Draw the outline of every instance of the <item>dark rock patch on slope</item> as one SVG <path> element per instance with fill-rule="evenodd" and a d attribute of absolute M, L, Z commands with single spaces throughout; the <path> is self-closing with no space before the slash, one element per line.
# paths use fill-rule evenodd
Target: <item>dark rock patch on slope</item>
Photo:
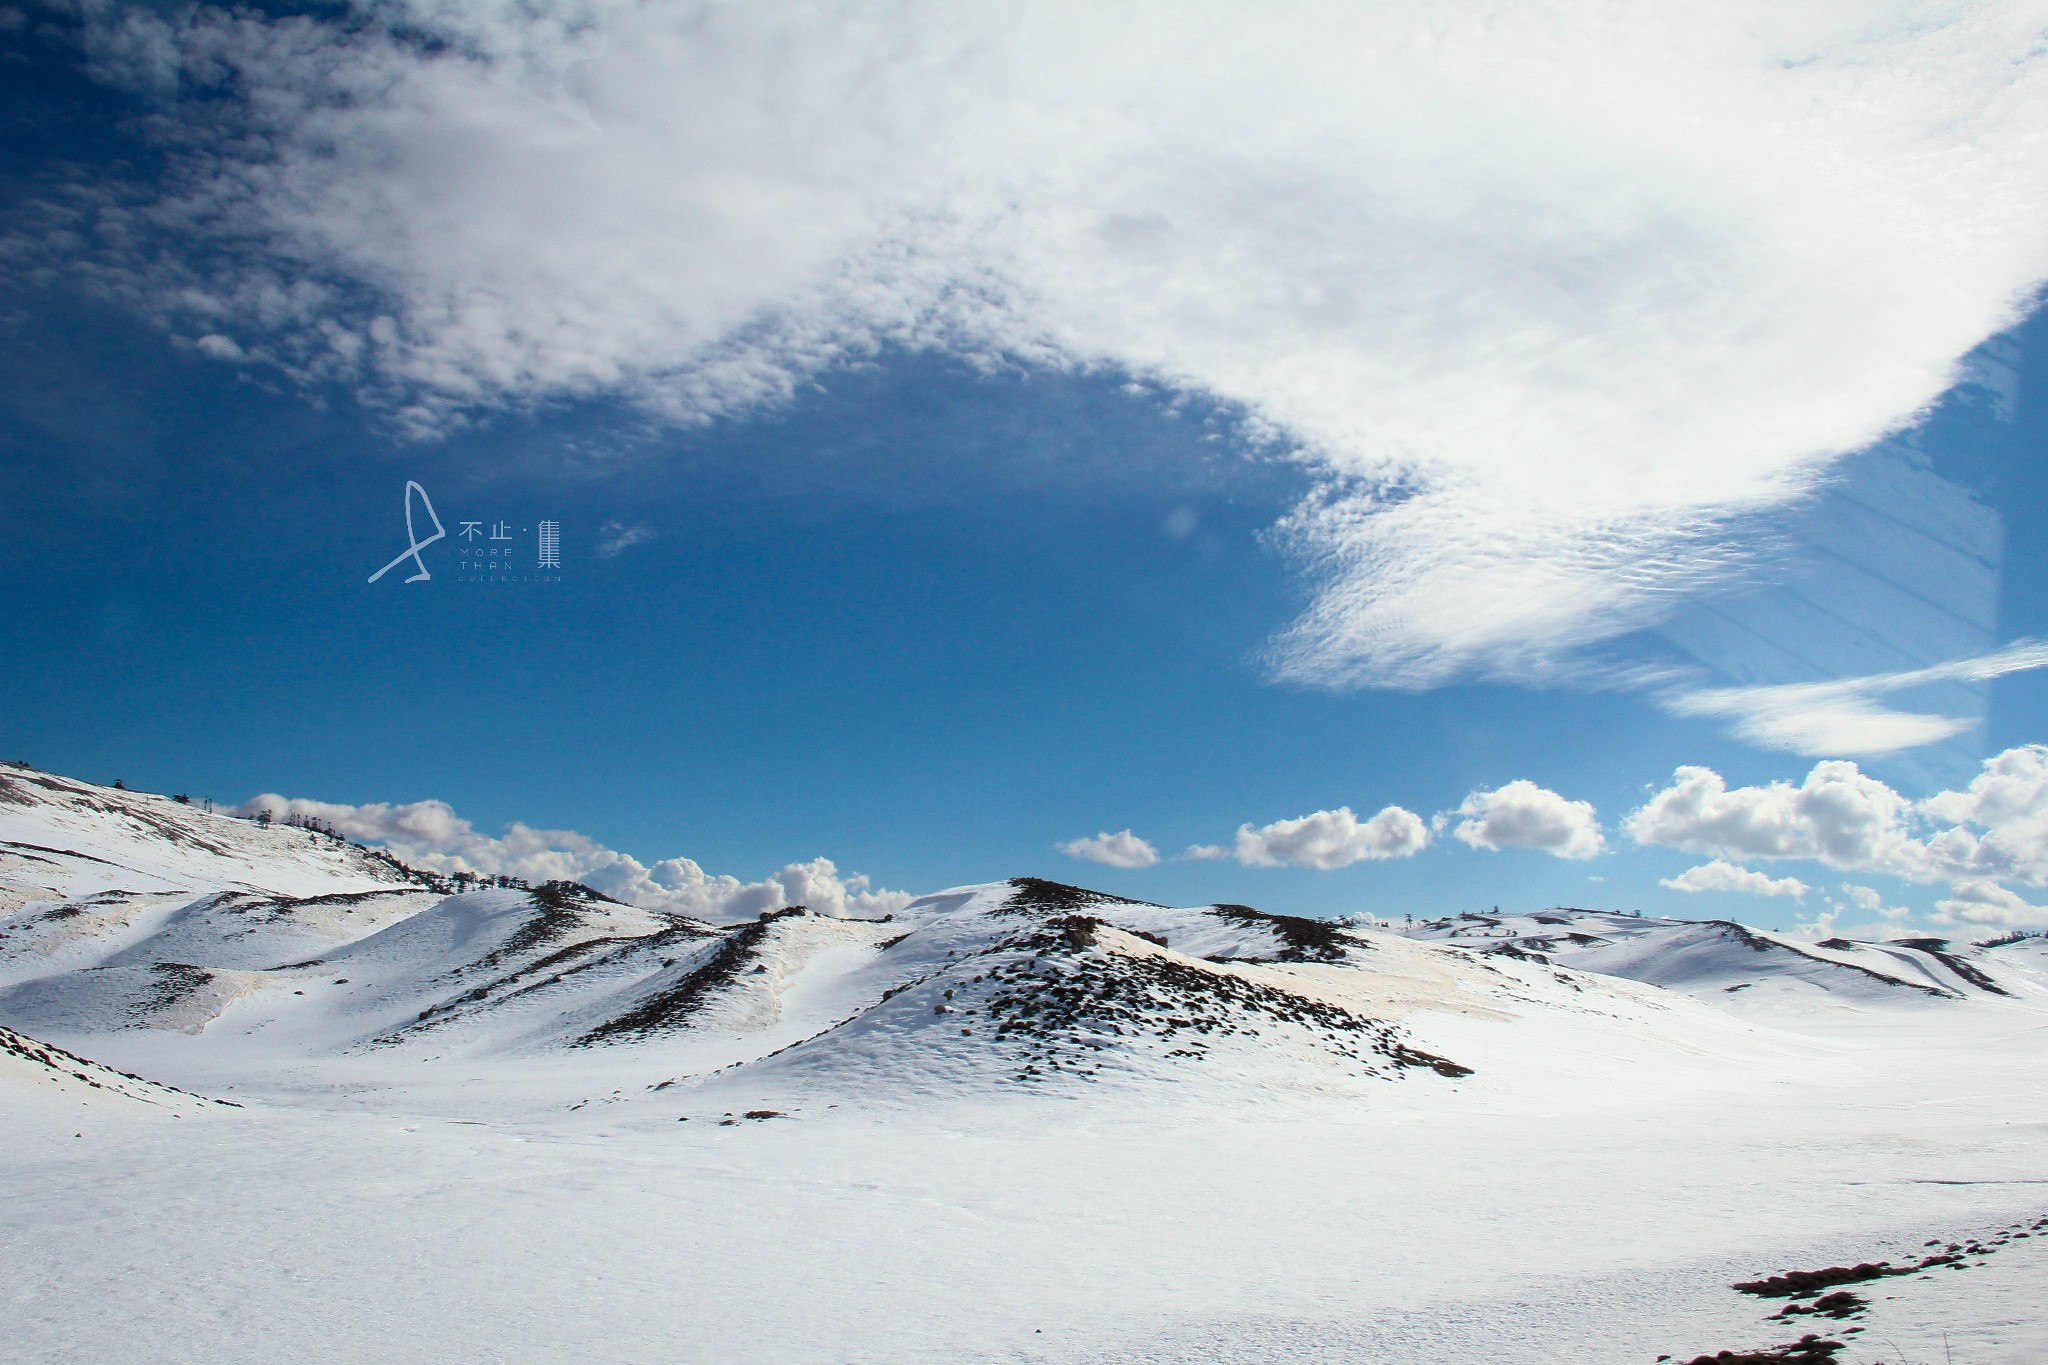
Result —
<path fill-rule="evenodd" d="M 1209 1052 L 1209 1040 L 1235 1034 L 1258 1035 L 1260 1022 L 1297 1025 L 1329 1050 L 1367 1064 L 1368 1070 L 1422 1068 L 1453 1078 L 1472 1074 L 1469 1067 L 1407 1046 L 1393 1026 L 1281 988 L 1164 956 L 1114 953 L 1077 956 L 1077 950 L 1092 945 L 1101 921 L 1072 915 L 1003 946 L 1025 955 L 987 974 L 988 991 L 976 1002 L 995 1026 L 996 1039 L 1020 1044 L 1018 1080 L 1059 1071 L 1086 1076 L 1095 1074 L 1097 1058 L 1123 1039 L 1179 1040 L 1169 1055 L 1198 1060 Z"/>
<path fill-rule="evenodd" d="M 574 1041 L 576 1046 L 650 1036 L 682 1025 L 739 976 L 760 949 L 776 920 L 808 912 L 802 905 L 765 913 L 760 919 L 727 932 L 722 943 L 707 961 L 665 987 L 659 988 L 630 1009 L 601 1023 Z"/>
<path fill-rule="evenodd" d="M 1286 962 L 1338 963 L 1344 960 L 1346 947 L 1356 942 L 1345 937 L 1339 927 L 1326 921 L 1264 912 L 1251 907 L 1237 904 L 1220 904 L 1213 907 L 1213 913 L 1240 923 L 1265 926 L 1282 942 L 1283 947 L 1275 960 Z"/>

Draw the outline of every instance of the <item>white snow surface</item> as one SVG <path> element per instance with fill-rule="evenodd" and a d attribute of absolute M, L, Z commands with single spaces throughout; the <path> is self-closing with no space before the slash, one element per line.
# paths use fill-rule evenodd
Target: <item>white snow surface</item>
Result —
<path fill-rule="evenodd" d="M 440 894 L 366 850 L 12 767 L 0 772 L 0 1344 L 7 1360 L 882 1362 L 1649 1361 L 1776 1345 L 1825 1328 L 1848 1365 L 2048 1359 L 2038 1288 L 2047 1269 L 2048 945 L 1807 943 L 1736 926 L 1562 911 L 1426 922 L 1405 933 L 1213 906 L 1168 909 L 1031 880 L 949 889 L 876 922 L 789 911 L 724 928 L 616 904 L 572 886 Z M 1920 1257 L 1924 1246 L 2026 1231 L 1955 1265 L 1851 1287 L 1870 1301 L 1862 1318 L 1765 1321 L 1780 1306 L 1729 1286 L 1784 1270 Z"/>

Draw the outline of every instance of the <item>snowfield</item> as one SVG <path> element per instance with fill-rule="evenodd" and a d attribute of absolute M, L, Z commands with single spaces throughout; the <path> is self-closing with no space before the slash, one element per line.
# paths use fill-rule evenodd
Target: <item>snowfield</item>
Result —
<path fill-rule="evenodd" d="M 884 921 L 789 912 L 722 926 L 624 906 L 571 883 L 458 891 L 312 830 L 261 826 L 166 799 L 0 766 L 0 1356 L 31 1361 L 1680 1362 L 1816 1337 L 1841 1349 L 1773 1358 L 1904 1365 L 2048 1360 L 2048 942 L 1828 941 L 1820 946 L 1727 924 L 1549 910 L 1414 924 L 1405 932 L 1264 914 L 1241 905 L 1170 909 L 1024 878 L 940 892 Z M 1789 1299 L 1736 1290 L 1787 1271 L 1887 1262 Z"/>

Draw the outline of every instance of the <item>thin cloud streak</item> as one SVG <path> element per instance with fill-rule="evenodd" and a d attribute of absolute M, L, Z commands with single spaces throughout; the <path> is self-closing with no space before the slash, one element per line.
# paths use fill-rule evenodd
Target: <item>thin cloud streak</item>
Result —
<path fill-rule="evenodd" d="M 1993 654 L 1919 669 L 1825 682 L 1667 693 L 1662 702 L 1674 715 L 1730 719 L 1736 735 L 1759 746 L 1813 756 L 1873 756 L 1940 742 L 1973 727 L 1975 720 L 1895 710 L 1877 703 L 1875 697 L 1943 682 L 1984 682 L 2015 673 L 2048 667 L 2048 644 L 2023 639 Z"/>

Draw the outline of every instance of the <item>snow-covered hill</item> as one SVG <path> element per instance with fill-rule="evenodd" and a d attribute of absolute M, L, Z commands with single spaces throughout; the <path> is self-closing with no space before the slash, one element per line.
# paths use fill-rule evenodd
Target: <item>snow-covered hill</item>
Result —
<path fill-rule="evenodd" d="M 622 905 L 571 883 L 450 893 L 376 853 L 312 832 L 201 812 L 173 801 L 9 768 L 0 815 L 8 862 L 0 866 L 0 1019 L 35 1036 L 139 1058 L 208 1084 L 325 1065 L 360 1077 L 429 1063 L 526 1067 L 581 1092 L 592 1074 L 618 1075 L 633 1090 L 737 1086 L 787 1105 L 853 1095 L 868 1103 L 1172 1084 L 1176 1096 L 1256 1089 L 1303 1095 L 1359 1094 L 1410 1078 L 1451 1083 L 1486 1064 L 1428 1040 L 1474 1018 L 1523 1021 L 1530 1030 L 1600 1027 L 1640 1040 L 1668 1022 L 1669 1004 L 1629 983 L 1231 904 L 1170 909 L 1031 878 L 946 890 L 881 920 L 833 918 L 793 907 L 732 927 Z M 1465 1042 L 1490 1057 L 1501 1041 Z M 189 1037 L 183 1049 L 141 1040 Z"/>
<path fill-rule="evenodd" d="M 555 1075 L 616 1070 L 635 1085 L 749 1087 L 784 1104 L 827 1094 L 879 1100 L 1173 1083 L 1178 1094 L 1253 1086 L 1299 1094 L 1352 1094 L 1418 1075 L 1437 1083 L 1515 1061 L 1540 1037 L 1553 1057 L 1696 1047 L 1702 1034 L 1735 1027 L 1702 1015 L 1695 1001 L 1747 1015 L 1819 1004 L 1865 1010 L 2044 998 L 2024 950 L 1911 942 L 1806 944 L 1726 922 L 1678 922 L 1573 910 L 1428 921 L 1406 932 L 1273 915 L 1235 904 L 1169 909 L 1030 878 L 947 890 L 880 920 L 833 918 L 793 907 L 732 927 L 626 906 L 571 883 L 460 892 L 332 836 L 204 812 L 174 801 L 10 768 L 0 771 L 0 1020 L 34 1035 L 102 1049 L 138 1034 L 192 1036 L 196 1050 L 164 1054 L 175 1069 L 203 1055 L 202 1077 L 342 1062 L 353 1068 L 530 1060 Z M 1472 1033 L 1475 1018 L 1516 1026 Z"/>
<path fill-rule="evenodd" d="M 391 860 L 335 838 L 284 825 L 268 826 L 179 802 L 174 798 L 84 783 L 13 764 L 0 764 L 0 898 L 0 908 L 16 908 L 29 896 L 61 901 L 89 895 L 163 895 L 207 889 L 230 889 L 272 897 L 318 896 L 417 885 L 417 880 Z"/>
<path fill-rule="evenodd" d="M 2000 939 L 1971 944 L 1924 936 L 1872 942 L 1830 937 L 1815 943 L 1726 921 L 1682 921 L 1576 909 L 1556 909 L 1524 914 L 1470 913 L 1417 923 L 1401 931 L 1420 941 L 1453 945 L 1495 957 L 1551 964 L 1643 982 L 1744 1011 L 1758 1008 L 1783 1012 L 1828 1005 L 1900 1006 L 1919 1001 L 1977 1001 L 2028 996 L 2046 999 L 2035 963 L 2040 955 L 2040 939 Z"/>
<path fill-rule="evenodd" d="M 382 854 L 307 829 L 265 825 L 196 808 L 167 797 L 96 786 L 12 765 L 0 765 L 0 984 L 86 968 L 182 964 L 239 970 L 272 966 L 354 939 L 423 908 L 435 899 L 425 881 Z"/>

